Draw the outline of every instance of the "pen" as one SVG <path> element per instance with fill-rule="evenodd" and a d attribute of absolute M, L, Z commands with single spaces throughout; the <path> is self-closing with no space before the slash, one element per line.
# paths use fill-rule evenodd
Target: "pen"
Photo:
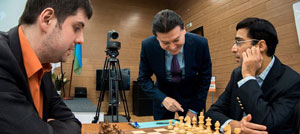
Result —
<path fill-rule="evenodd" d="M 140 127 L 138 123 L 136 122 L 134 122 L 135 127 L 139 128 Z"/>

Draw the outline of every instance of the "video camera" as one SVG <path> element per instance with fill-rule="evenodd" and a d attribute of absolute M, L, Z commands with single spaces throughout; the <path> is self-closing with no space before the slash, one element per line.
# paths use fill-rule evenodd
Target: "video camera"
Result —
<path fill-rule="evenodd" d="M 109 56 L 114 58 L 118 56 L 119 54 L 118 50 L 121 48 L 121 43 L 117 41 L 113 41 L 109 40 L 112 38 L 113 39 L 117 39 L 119 35 L 118 32 L 114 31 L 116 30 L 110 30 L 112 31 L 108 31 L 107 36 L 107 45 L 106 50 L 107 48 L 106 52 Z"/>

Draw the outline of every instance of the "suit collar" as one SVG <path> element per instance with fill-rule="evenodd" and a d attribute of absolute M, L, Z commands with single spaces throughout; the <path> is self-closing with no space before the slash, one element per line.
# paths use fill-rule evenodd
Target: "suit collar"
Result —
<path fill-rule="evenodd" d="M 274 55 L 275 60 L 273 66 L 268 74 L 265 79 L 263 83 L 262 88 L 264 92 L 268 90 L 266 89 L 268 89 L 273 86 L 274 83 L 276 83 L 276 79 L 280 76 L 281 76 L 282 71 L 283 73 L 282 68 L 282 64 L 279 59 L 275 56 Z"/>
<path fill-rule="evenodd" d="M 153 52 L 158 55 L 152 55 L 155 57 L 150 57 L 154 59 L 151 59 L 156 61 L 159 68 L 158 70 L 159 72 L 155 75 L 160 75 L 161 78 L 166 78 L 166 74 L 165 59 L 165 50 L 164 50 L 161 48 L 159 43 L 157 39 L 156 40 L 156 36 L 154 36 L 155 40 L 154 44 L 153 42 L 154 47 L 154 51 Z"/>
<path fill-rule="evenodd" d="M 17 79 L 22 79 L 17 82 L 20 83 L 19 87 L 23 89 L 24 93 L 25 93 L 27 98 L 33 105 L 35 108 L 33 101 L 30 91 L 28 83 L 27 75 L 25 70 L 22 53 L 20 45 L 20 43 L 18 31 L 18 27 L 13 27 L 8 33 L 9 46 L 13 54 L 14 55 L 21 70 L 21 75 L 15 77 L 20 77 Z"/>
<path fill-rule="evenodd" d="M 8 32 L 9 41 L 9 43 L 10 41 L 9 46 L 13 54 L 17 60 L 18 63 L 24 73 L 25 74 L 26 74 L 25 71 L 23 60 L 22 52 L 21 50 L 19 36 L 18 31 L 18 27 L 15 27 L 13 28 Z"/>
<path fill-rule="evenodd" d="M 192 72 L 190 71 L 193 71 L 189 68 L 191 68 L 191 64 L 185 64 L 188 63 L 193 63 L 192 60 L 193 59 L 194 59 L 193 55 L 191 54 L 194 54 L 190 52 L 194 51 L 191 49 L 193 49 L 191 43 L 192 45 L 194 41 L 190 39 L 188 35 L 189 33 L 187 32 L 185 36 L 185 43 L 183 47 L 184 51 L 184 57 L 185 69 L 185 73 L 186 79 Z"/>

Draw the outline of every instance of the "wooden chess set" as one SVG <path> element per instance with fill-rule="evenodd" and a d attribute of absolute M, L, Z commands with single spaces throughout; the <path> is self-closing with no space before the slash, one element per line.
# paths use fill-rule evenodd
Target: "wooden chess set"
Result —
<path fill-rule="evenodd" d="M 111 124 L 107 121 L 106 120 L 104 124 L 103 122 L 100 123 L 99 134 L 220 134 L 219 130 L 220 128 L 220 123 L 217 121 L 214 126 L 215 126 L 214 132 L 211 128 L 212 124 L 211 125 L 211 120 L 209 117 L 205 119 L 206 123 L 204 121 L 204 117 L 202 111 L 199 117 L 199 121 L 197 125 L 197 121 L 196 117 L 193 117 L 192 119 L 188 116 L 185 118 L 182 116 L 179 117 L 179 123 L 177 120 L 174 124 L 176 125 L 173 125 L 173 121 L 169 119 L 169 124 L 167 127 L 151 128 L 140 129 L 126 130 L 124 131 L 118 128 L 117 124 Z M 224 134 L 232 134 L 231 129 L 231 127 L 228 123 L 224 129 Z M 233 134 L 238 134 L 242 133 L 240 128 L 235 128 Z"/>

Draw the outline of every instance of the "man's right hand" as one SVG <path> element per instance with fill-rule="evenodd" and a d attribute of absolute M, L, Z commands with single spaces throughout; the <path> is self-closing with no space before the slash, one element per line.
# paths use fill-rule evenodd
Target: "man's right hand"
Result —
<path fill-rule="evenodd" d="M 250 48 L 249 48 L 244 52 L 242 54 L 243 58 L 242 69 L 242 74 L 243 78 L 245 78 L 249 76 L 255 76 L 259 69 L 260 70 L 262 67 L 263 61 L 263 57 L 261 53 L 259 48 L 254 46 Z"/>
<path fill-rule="evenodd" d="M 184 111 L 180 104 L 174 99 L 170 97 L 166 97 L 163 101 L 162 103 L 164 107 L 168 110 L 172 112 L 176 112 L 179 111 L 184 112 Z"/>

